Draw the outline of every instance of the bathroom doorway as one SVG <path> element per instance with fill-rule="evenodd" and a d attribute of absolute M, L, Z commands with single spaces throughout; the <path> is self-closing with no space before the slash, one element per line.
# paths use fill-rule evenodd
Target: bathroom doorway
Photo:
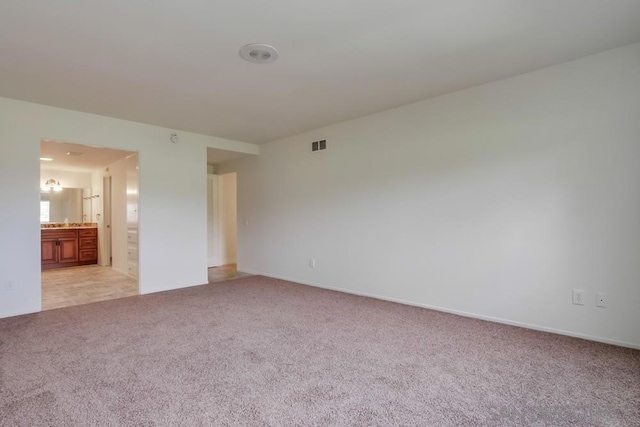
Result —
<path fill-rule="evenodd" d="M 41 213 L 42 310 L 46 310 L 130 296 L 140 294 L 137 276 L 138 186 L 138 160 L 135 152 L 42 139 L 40 156 L 41 172 Z"/>

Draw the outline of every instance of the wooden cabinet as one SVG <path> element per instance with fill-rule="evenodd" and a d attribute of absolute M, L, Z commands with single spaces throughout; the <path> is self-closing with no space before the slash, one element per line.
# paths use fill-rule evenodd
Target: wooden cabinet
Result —
<path fill-rule="evenodd" d="M 78 247 L 77 238 L 70 238 L 62 238 L 58 239 L 58 262 L 62 264 L 70 263 L 74 263 L 78 261 Z"/>
<path fill-rule="evenodd" d="M 81 265 L 92 264 L 96 264 L 98 259 L 97 232 L 97 228 L 90 228 L 86 229 L 78 229 L 79 255 L 79 261 Z"/>
<path fill-rule="evenodd" d="M 128 260 L 127 269 L 128 275 L 132 277 L 138 277 L 138 234 L 136 229 L 129 229 L 127 236 L 127 262 Z"/>
<path fill-rule="evenodd" d="M 43 235 L 41 242 L 41 262 L 43 266 L 47 264 L 54 264 L 58 263 L 57 240 L 45 239 Z"/>
<path fill-rule="evenodd" d="M 93 228 L 87 229 L 45 229 L 41 230 L 41 265 L 42 269 L 57 268 L 91 264 L 97 264 L 97 229 Z"/>
<path fill-rule="evenodd" d="M 77 230 L 73 229 L 52 229 L 41 231 L 41 263 L 43 269 L 50 268 L 58 268 L 76 265 L 78 258 L 78 247 Z"/>

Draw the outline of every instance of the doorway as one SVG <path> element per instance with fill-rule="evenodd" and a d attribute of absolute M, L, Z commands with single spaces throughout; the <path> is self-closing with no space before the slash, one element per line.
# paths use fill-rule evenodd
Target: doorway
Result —
<path fill-rule="evenodd" d="M 247 276 L 249 275 L 238 270 L 238 233 L 237 210 L 238 181 L 236 172 L 220 172 L 220 165 L 229 162 L 246 155 L 246 154 L 218 149 L 207 148 L 207 161 L 208 181 L 207 185 L 208 211 L 207 235 L 208 241 L 208 278 L 211 283 Z"/>
<path fill-rule="evenodd" d="M 134 232 L 137 238 L 138 159 L 135 152 L 48 140 L 41 140 L 41 213 L 42 309 L 45 310 L 119 298 L 139 294 L 137 275 L 137 246 L 133 255 L 128 244 L 129 236 Z"/>
<path fill-rule="evenodd" d="M 246 274 L 237 271 L 237 173 L 219 174 L 208 174 L 208 274 L 210 283 L 240 277 Z"/>

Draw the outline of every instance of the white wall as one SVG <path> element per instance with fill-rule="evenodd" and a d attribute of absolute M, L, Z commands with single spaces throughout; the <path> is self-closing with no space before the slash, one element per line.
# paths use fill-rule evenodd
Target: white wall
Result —
<path fill-rule="evenodd" d="M 236 173 L 228 173 L 230 174 L 219 175 L 219 183 L 218 187 L 219 201 L 220 227 L 220 232 L 221 264 L 225 265 L 237 263 L 237 178 Z"/>
<path fill-rule="evenodd" d="M 185 132 L 178 132 L 181 141 L 175 145 L 169 141 L 170 129 L 12 100 L 0 97 L 0 183 L 0 200 L 4 201 L 0 212 L 0 244 L 0 317 L 39 311 L 41 306 L 39 197 L 40 177 L 40 142 L 42 138 L 135 151 L 139 152 L 140 289 L 142 294 L 207 283 L 206 210 L 206 165 L 207 147 L 258 154 L 260 149 L 255 145 Z"/>
<path fill-rule="evenodd" d="M 640 348 L 640 43 L 539 71 L 428 100 L 262 145 L 260 155 L 220 165 L 218 173 L 238 171 L 239 269 L 247 271 L 470 315 L 632 346 Z M 571 288 L 587 290 L 587 306 L 576 306 L 571 303 Z M 595 291 L 608 292 L 610 308 L 595 308 Z M 310 142 L 327 138 L 328 150 L 311 153 Z M 316 269 L 308 267 L 309 257 L 316 258 Z"/>

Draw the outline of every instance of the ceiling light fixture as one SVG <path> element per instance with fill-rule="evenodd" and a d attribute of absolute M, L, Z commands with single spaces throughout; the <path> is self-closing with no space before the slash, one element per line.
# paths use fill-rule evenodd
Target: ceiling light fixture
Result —
<path fill-rule="evenodd" d="M 242 47 L 239 52 L 240 56 L 244 59 L 249 62 L 256 63 L 269 63 L 273 62 L 277 60 L 279 56 L 279 52 L 273 47 L 269 45 L 263 44 L 249 44 Z"/>
<path fill-rule="evenodd" d="M 41 187 L 41 192 L 48 192 L 52 191 L 57 192 L 63 191 L 59 181 L 55 182 L 57 181 L 54 179 L 48 179 Z"/>

